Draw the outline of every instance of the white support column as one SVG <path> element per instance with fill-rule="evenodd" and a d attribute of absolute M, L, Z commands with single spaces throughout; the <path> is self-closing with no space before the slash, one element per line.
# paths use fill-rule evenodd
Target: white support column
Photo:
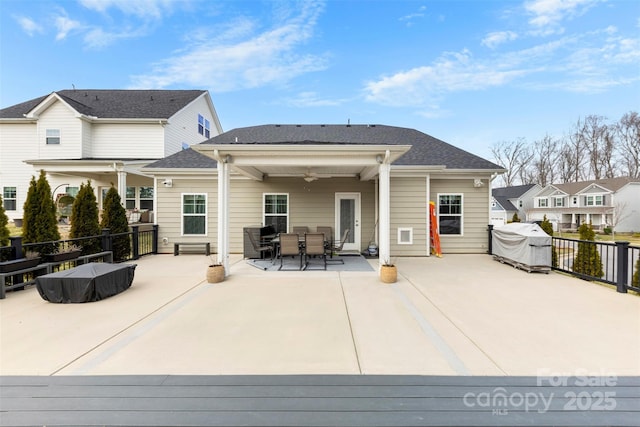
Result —
<path fill-rule="evenodd" d="M 380 266 L 391 262 L 390 249 L 390 174 L 389 151 L 387 151 L 385 158 L 379 166 L 379 252 L 379 262 Z"/>
<path fill-rule="evenodd" d="M 229 276 L 229 182 L 229 165 L 224 161 L 218 161 L 217 165 L 218 179 L 218 222 L 217 245 L 217 262 L 224 266 L 225 276 Z"/>
<path fill-rule="evenodd" d="M 121 169 L 116 169 L 117 177 L 117 191 L 120 196 L 122 205 L 126 207 L 126 201 L 127 173 Z"/>

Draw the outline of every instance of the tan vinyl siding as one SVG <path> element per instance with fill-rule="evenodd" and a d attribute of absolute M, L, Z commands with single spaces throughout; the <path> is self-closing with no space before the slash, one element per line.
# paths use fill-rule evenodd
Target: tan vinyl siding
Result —
<path fill-rule="evenodd" d="M 317 225 L 330 226 L 335 229 L 335 192 L 361 192 L 361 224 L 360 228 L 362 248 L 367 247 L 375 222 L 375 182 L 362 182 L 354 178 L 340 179 L 322 179 L 309 183 L 300 178 L 270 178 L 262 182 L 245 179 L 231 179 L 230 222 L 230 252 L 240 254 L 243 250 L 243 227 L 249 226 L 263 225 L 263 193 L 285 193 L 289 195 L 289 230 L 293 226 L 307 226 L 313 231 Z"/>
<path fill-rule="evenodd" d="M 157 222 L 159 224 L 158 249 L 160 253 L 173 253 L 173 242 L 210 242 L 214 252 L 217 242 L 217 181 L 211 178 L 197 177 L 189 179 L 177 179 L 173 177 L 173 186 L 169 189 L 160 184 L 157 188 L 157 204 L 155 213 Z M 202 193 L 207 194 L 207 236 L 181 236 L 181 230 L 182 214 L 181 210 L 182 202 L 181 197 L 182 193 Z M 163 244 L 163 238 L 168 238 L 169 244 Z M 166 177 L 158 177 L 158 182 L 161 183 Z"/>
<path fill-rule="evenodd" d="M 486 185 L 476 189 L 473 184 L 473 177 L 458 179 L 432 179 L 430 185 L 430 199 L 437 203 L 437 194 L 463 194 L 463 236 L 440 235 L 442 253 L 486 253 L 488 240 L 487 233 L 487 227 L 489 223 L 489 189 Z"/>
<path fill-rule="evenodd" d="M 426 256 L 429 250 L 428 246 L 427 218 L 428 212 L 427 208 L 428 202 L 426 198 L 427 190 L 427 177 L 405 178 L 397 178 L 391 177 L 391 199 L 390 228 L 391 256 Z M 398 244 L 398 228 L 413 228 L 413 244 Z"/>

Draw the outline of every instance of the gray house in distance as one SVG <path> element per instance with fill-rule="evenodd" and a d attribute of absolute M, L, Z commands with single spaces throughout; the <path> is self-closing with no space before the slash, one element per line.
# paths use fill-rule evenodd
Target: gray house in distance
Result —
<path fill-rule="evenodd" d="M 496 226 L 503 225 L 512 220 L 514 213 L 523 221 L 527 220 L 527 212 L 533 208 L 533 197 L 543 188 L 537 184 L 528 184 L 524 185 L 496 188 L 492 189 L 492 196 L 493 198 L 491 223 Z"/>
<path fill-rule="evenodd" d="M 279 232 L 291 231 L 294 226 L 306 226 L 312 231 L 318 226 L 332 226 L 334 236 L 340 236 L 346 228 L 352 231 L 344 249 L 362 251 L 374 240 L 379 246 L 380 263 L 389 262 L 396 256 L 430 256 L 429 201 L 435 202 L 442 249 L 446 253 L 481 253 L 487 250 L 486 228 L 489 223 L 492 179 L 504 169 L 495 164 L 414 129 L 379 125 L 261 125 L 230 130 L 185 150 L 148 165 L 142 170 L 156 179 L 156 222 L 160 227 L 160 252 L 172 252 L 172 242 L 210 242 L 217 250 L 219 261 L 226 264 L 229 253 L 243 252 L 243 227 L 273 225 Z"/>

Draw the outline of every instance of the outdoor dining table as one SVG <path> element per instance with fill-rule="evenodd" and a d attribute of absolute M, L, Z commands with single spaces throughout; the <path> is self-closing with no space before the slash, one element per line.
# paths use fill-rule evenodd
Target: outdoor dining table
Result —
<path fill-rule="evenodd" d="M 278 235 L 269 241 L 273 248 L 273 255 L 274 253 L 273 259 L 275 260 L 277 257 L 277 252 L 280 242 L 280 236 L 278 233 Z M 304 250 L 305 244 L 305 238 L 304 234 L 300 234 L 298 235 L 299 239 L 299 246 L 301 250 Z M 325 236 L 324 244 L 325 248 L 329 248 L 331 244 L 330 240 L 328 240 Z"/>

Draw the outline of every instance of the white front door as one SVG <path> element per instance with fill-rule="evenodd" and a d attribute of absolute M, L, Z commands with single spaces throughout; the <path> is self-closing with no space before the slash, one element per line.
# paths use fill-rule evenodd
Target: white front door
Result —
<path fill-rule="evenodd" d="M 361 229 L 360 224 L 361 222 L 360 193 L 335 193 L 336 220 L 335 230 L 335 239 L 338 240 L 342 237 L 344 230 L 348 229 L 350 230 L 348 238 L 342 250 L 354 250 L 359 252 L 361 249 Z"/>

